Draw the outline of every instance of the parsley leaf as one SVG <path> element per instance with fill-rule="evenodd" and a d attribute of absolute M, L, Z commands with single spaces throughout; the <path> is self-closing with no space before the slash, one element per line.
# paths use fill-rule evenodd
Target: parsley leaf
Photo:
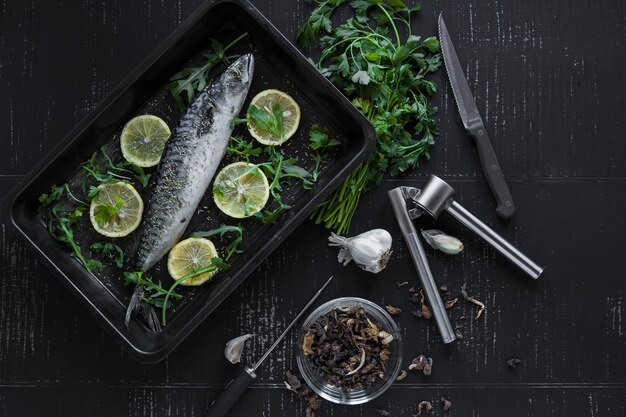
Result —
<path fill-rule="evenodd" d="M 341 141 L 335 138 L 330 138 L 328 128 L 325 127 L 319 124 L 313 124 L 311 127 L 309 132 L 310 148 L 314 150 L 327 150 L 342 145 Z"/>
<path fill-rule="evenodd" d="M 96 221 L 100 227 L 104 227 L 113 217 L 117 215 L 123 206 L 125 202 L 120 196 L 116 196 L 115 199 L 114 204 L 102 203 L 97 206 L 94 211 L 94 217 Z"/>

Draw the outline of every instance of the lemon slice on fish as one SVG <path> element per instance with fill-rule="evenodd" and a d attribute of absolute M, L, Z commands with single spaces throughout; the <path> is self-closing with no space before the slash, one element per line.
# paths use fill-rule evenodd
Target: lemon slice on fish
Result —
<path fill-rule="evenodd" d="M 213 187 L 213 198 L 218 208 L 227 215 L 234 218 L 242 218 L 249 217 L 262 210 L 268 201 L 269 195 L 269 186 L 267 178 L 260 168 L 254 164 L 245 162 L 236 162 L 225 167 L 218 173 L 215 179 Z"/>
<path fill-rule="evenodd" d="M 127 183 L 121 182 L 105 184 L 99 186 L 97 195 L 92 199 L 90 207 L 90 220 L 95 230 L 99 233 L 105 236 L 114 238 L 127 236 L 137 228 L 141 221 L 144 207 L 143 202 L 139 194 L 133 186 Z"/>
<path fill-rule="evenodd" d="M 174 280 L 178 280 L 191 273 L 199 269 L 208 267 L 212 265 L 211 259 L 218 256 L 215 246 L 209 239 L 203 238 L 189 238 L 180 242 L 173 247 L 169 253 L 167 265 L 169 273 Z M 188 286 L 198 286 L 204 283 L 213 277 L 218 272 L 216 271 L 207 272 L 197 276 L 182 281 L 179 285 Z"/>
<path fill-rule="evenodd" d="M 296 101 L 289 95 L 281 91 L 274 89 L 268 89 L 259 93 L 252 99 L 247 115 L 249 133 L 259 142 L 264 145 L 273 146 L 280 145 L 294 135 L 298 128 L 301 116 L 300 108 Z M 275 110 L 277 110 L 282 119 L 282 129 L 275 126 L 276 117 Z M 257 114 L 251 111 L 253 106 L 263 111 L 266 115 L 260 114 L 256 117 L 253 117 Z"/>
<path fill-rule="evenodd" d="M 161 118 L 153 115 L 142 115 L 134 118 L 127 122 L 123 129 L 120 140 L 121 149 L 124 157 L 127 161 L 144 168 L 156 166 L 160 161 L 165 145 L 171 134 L 169 127 Z"/>

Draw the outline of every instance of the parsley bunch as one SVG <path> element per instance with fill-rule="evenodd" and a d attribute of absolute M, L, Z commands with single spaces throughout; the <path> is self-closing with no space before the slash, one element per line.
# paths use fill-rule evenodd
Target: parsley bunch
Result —
<path fill-rule="evenodd" d="M 357 109 L 365 115 L 375 128 L 378 142 L 375 150 L 313 214 L 314 221 L 343 234 L 347 231 L 360 197 L 369 187 L 380 184 L 385 173 L 395 175 L 417 167 L 421 158 L 429 158 L 429 150 L 438 131 L 434 116 L 437 110 L 428 101 L 436 92 L 436 85 L 425 77 L 441 67 L 439 43 L 435 37 L 423 38 L 412 34 L 411 17 L 419 10 L 419 6 L 408 7 L 403 0 L 315 0 L 316 7 L 298 31 L 297 40 L 302 48 L 315 42 L 321 31 L 325 34 L 319 39 L 321 55 L 315 66 L 350 99 Z M 332 27 L 331 17 L 338 7 L 348 2 L 355 14 L 337 27 Z"/>

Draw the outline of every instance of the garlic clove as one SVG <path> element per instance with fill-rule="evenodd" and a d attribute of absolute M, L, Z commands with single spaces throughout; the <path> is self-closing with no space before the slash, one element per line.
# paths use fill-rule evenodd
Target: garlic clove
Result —
<path fill-rule="evenodd" d="M 236 364 L 241 361 L 241 356 L 245 342 L 250 338 L 254 336 L 254 334 L 244 334 L 246 335 L 239 336 L 227 342 L 224 351 L 225 356 L 230 363 Z"/>
<path fill-rule="evenodd" d="M 450 255 L 454 255 L 460 253 L 464 248 L 463 244 L 460 240 L 455 237 L 447 235 L 443 232 L 435 229 L 429 230 L 422 230 L 422 236 L 430 246 L 445 253 Z"/>
<path fill-rule="evenodd" d="M 383 270 L 386 266 L 390 258 L 391 254 L 392 237 L 385 229 L 374 229 L 350 238 L 342 237 L 332 233 L 329 239 L 329 246 L 337 246 L 341 248 L 337 260 L 345 266 L 352 260 L 361 268 L 368 272 L 377 273 Z"/>

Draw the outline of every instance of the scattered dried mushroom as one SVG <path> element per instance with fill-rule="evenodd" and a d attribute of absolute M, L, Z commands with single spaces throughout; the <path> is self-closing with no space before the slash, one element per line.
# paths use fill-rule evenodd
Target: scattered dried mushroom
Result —
<path fill-rule="evenodd" d="M 472 296 L 469 296 L 467 291 L 466 288 L 466 284 L 461 285 L 461 294 L 465 300 L 476 305 L 480 307 L 475 317 L 475 320 L 478 320 L 480 318 L 486 307 L 485 306 L 482 302 L 476 299 Z"/>
<path fill-rule="evenodd" d="M 460 329 L 461 329 L 460 326 L 456 326 L 454 330 L 455 336 L 456 338 L 460 340 L 463 339 L 463 335 Z"/>
<path fill-rule="evenodd" d="M 351 306 L 344 309 L 338 307 L 318 318 L 311 326 L 305 335 L 302 345 L 303 352 L 316 368 L 327 383 L 342 388 L 347 391 L 363 389 L 375 383 L 383 377 L 390 357 L 390 352 L 388 346 L 393 340 L 393 335 L 381 329 L 380 325 L 372 322 L 367 315 L 363 307 Z"/>
<path fill-rule="evenodd" d="M 507 361 L 507 366 L 513 369 L 517 369 L 518 365 L 522 364 L 521 363 L 521 360 L 517 358 L 512 358 L 508 360 Z"/>
<path fill-rule="evenodd" d="M 385 306 L 385 308 L 391 315 L 397 315 L 401 313 L 402 311 L 400 308 L 392 306 L 393 305 L 389 305 Z"/>
<path fill-rule="evenodd" d="M 286 373 L 286 380 L 284 381 L 286 388 L 292 391 L 305 400 L 307 404 L 306 413 L 306 417 L 314 417 L 317 410 L 321 407 L 322 401 L 316 394 L 311 392 L 308 387 L 304 384 L 296 374 L 292 374 L 289 370 Z"/>
<path fill-rule="evenodd" d="M 433 408 L 431 403 L 428 401 L 421 401 L 418 405 L 417 410 L 417 414 L 414 416 L 418 416 L 422 415 L 422 412 L 429 414 Z"/>
<path fill-rule="evenodd" d="M 408 281 L 403 281 L 405 282 L 397 282 L 397 288 L 399 289 L 403 287 L 408 285 Z"/>
<path fill-rule="evenodd" d="M 424 355 L 419 355 L 418 357 L 414 358 L 408 368 L 410 370 L 415 370 L 422 371 L 424 375 L 430 376 L 432 372 L 433 361 L 431 357 L 427 357 Z"/>
<path fill-rule="evenodd" d="M 445 302 L 445 308 L 448 310 L 452 308 L 458 302 L 458 298 L 454 298 L 454 299 L 449 300 Z"/>
<path fill-rule="evenodd" d="M 405 379 L 408 374 L 406 370 L 401 370 L 397 378 L 396 377 L 396 381 L 400 381 L 404 379 Z"/>
<path fill-rule="evenodd" d="M 447 399 L 444 397 L 442 397 L 441 400 L 440 399 L 443 409 L 443 411 L 446 412 L 452 407 L 452 402 Z"/>

